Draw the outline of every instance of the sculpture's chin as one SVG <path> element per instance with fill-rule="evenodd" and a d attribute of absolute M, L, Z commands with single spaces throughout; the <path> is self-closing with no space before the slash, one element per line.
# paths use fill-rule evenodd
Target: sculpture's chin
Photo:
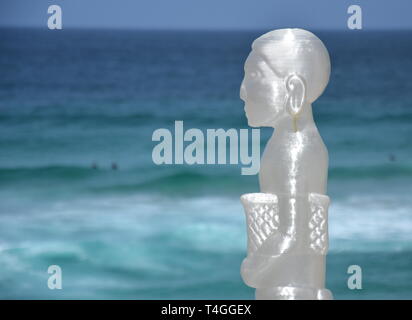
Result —
<path fill-rule="evenodd" d="M 248 126 L 255 128 L 264 127 L 271 127 L 273 126 L 269 123 L 265 123 L 265 122 L 260 120 L 260 121 L 255 119 L 251 119 L 247 117 L 248 122 Z"/>
<path fill-rule="evenodd" d="M 257 123 L 256 119 L 253 119 L 253 118 L 249 116 L 247 112 L 245 112 L 245 115 L 247 119 L 248 125 L 248 126 L 253 127 L 259 127 L 261 126 Z"/>
<path fill-rule="evenodd" d="M 255 123 L 248 119 L 248 126 L 256 128 L 260 126 L 256 124 Z"/>
<path fill-rule="evenodd" d="M 245 109 L 245 114 L 247 119 L 248 125 L 249 126 L 254 128 L 263 127 L 273 127 L 272 125 L 272 121 L 270 121 L 267 119 L 263 119 L 258 115 L 257 115 L 254 113 L 247 112 L 246 107 Z"/>

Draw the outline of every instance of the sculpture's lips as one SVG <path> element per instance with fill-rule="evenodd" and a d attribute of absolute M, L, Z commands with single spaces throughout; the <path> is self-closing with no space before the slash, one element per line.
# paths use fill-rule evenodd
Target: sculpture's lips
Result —
<path fill-rule="evenodd" d="M 244 107 L 244 112 L 247 119 L 249 119 L 248 114 L 248 109 L 246 105 L 246 103 Z"/>
<path fill-rule="evenodd" d="M 245 89 L 241 88 L 240 93 L 240 99 L 244 101 L 245 103 L 247 98 L 247 97 Z"/>

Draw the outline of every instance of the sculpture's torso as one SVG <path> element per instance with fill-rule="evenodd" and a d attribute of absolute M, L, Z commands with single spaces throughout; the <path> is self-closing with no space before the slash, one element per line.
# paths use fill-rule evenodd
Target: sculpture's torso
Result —
<path fill-rule="evenodd" d="M 312 288 L 324 288 L 324 255 L 312 252 L 310 248 L 310 230 L 307 226 L 313 213 L 311 209 L 311 197 L 325 197 L 327 184 L 328 152 L 320 136 L 315 124 L 311 122 L 298 132 L 286 129 L 281 126 L 273 134 L 266 147 L 262 158 L 259 179 L 261 192 L 265 194 L 272 194 L 277 197 L 277 202 L 279 219 L 278 234 L 284 239 L 276 238 L 265 242 L 260 249 L 260 253 L 281 257 L 278 263 L 274 261 L 272 272 L 273 277 L 270 281 L 273 286 L 298 286 Z M 283 259 L 290 262 L 284 264 L 280 262 Z M 269 263 L 264 263 L 269 270 Z M 260 274 L 266 274 L 263 270 Z M 260 261 L 257 257 L 255 261 Z"/>

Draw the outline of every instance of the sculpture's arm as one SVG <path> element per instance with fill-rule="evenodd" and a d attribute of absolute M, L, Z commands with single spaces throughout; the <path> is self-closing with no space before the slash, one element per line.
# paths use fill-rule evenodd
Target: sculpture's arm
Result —
<path fill-rule="evenodd" d="M 291 197 L 284 196 L 280 197 L 273 194 L 263 193 L 253 193 L 244 195 L 240 198 L 245 209 L 248 232 L 248 257 L 242 262 L 241 273 L 246 284 L 256 288 L 271 285 L 282 285 L 289 284 L 294 278 L 293 271 L 287 266 L 300 264 L 300 255 L 312 257 L 315 265 L 319 260 L 317 256 L 326 254 L 328 247 L 327 215 L 329 203 L 329 196 L 313 193 L 305 196 Z M 292 206 L 279 206 L 279 200 L 285 203 L 292 203 Z M 290 211 L 292 207 L 296 210 L 295 214 Z M 289 212 L 280 212 L 280 207 L 284 210 Z M 300 272 L 297 268 L 296 273 Z"/>
<path fill-rule="evenodd" d="M 310 217 L 308 225 L 310 231 L 309 235 L 310 241 L 310 248 L 316 253 L 324 255 L 328 252 L 328 211 L 330 200 L 328 196 L 315 193 L 309 193 Z"/>
<path fill-rule="evenodd" d="M 267 242 L 269 238 L 273 238 L 273 236 L 279 234 L 278 232 L 280 220 L 279 213 L 278 198 L 276 195 L 267 193 L 249 193 L 241 196 L 241 201 L 244 207 L 247 221 L 248 247 L 248 255 L 252 255 L 259 252 L 262 246 Z M 276 252 L 272 252 L 272 254 L 276 254 Z"/>

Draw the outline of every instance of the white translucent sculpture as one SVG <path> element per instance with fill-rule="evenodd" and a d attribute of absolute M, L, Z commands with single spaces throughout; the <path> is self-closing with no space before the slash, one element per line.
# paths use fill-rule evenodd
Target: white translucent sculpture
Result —
<path fill-rule="evenodd" d="M 244 194 L 241 198 L 246 214 L 248 237 L 248 254 L 241 265 L 241 275 L 246 284 L 256 289 L 256 299 L 332 299 L 332 293 L 325 288 L 325 258 L 328 248 L 328 228 L 327 219 L 329 199 L 326 195 L 328 162 L 328 153 L 313 119 L 311 105 L 323 92 L 328 82 L 330 73 L 330 61 L 328 52 L 323 44 L 313 33 L 300 29 L 280 29 L 264 34 L 253 42 L 252 49 L 245 63 L 245 75 L 241 86 L 240 95 L 245 104 L 245 110 L 249 125 L 253 127 L 267 126 L 275 128 L 274 133 L 267 144 L 262 158 L 259 179 L 261 193 Z"/>

